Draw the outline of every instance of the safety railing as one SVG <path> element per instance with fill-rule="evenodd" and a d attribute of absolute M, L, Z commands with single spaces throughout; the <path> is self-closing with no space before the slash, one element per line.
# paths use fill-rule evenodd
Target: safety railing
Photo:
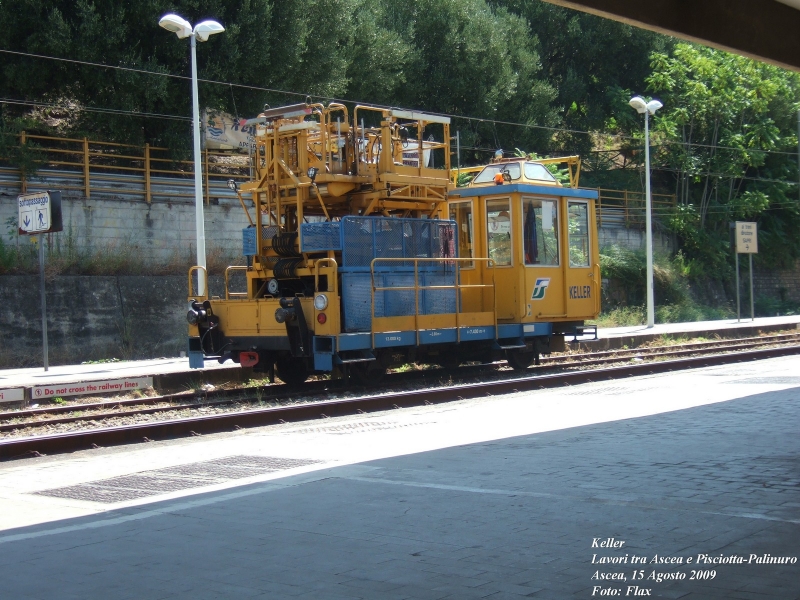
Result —
<path fill-rule="evenodd" d="M 429 328 L 427 323 L 421 323 L 423 317 L 431 317 L 432 321 L 439 320 L 440 327 L 447 324 L 442 321 L 446 315 L 455 315 L 454 324 L 457 334 L 457 341 L 461 342 L 461 327 L 485 323 L 476 323 L 475 319 L 491 317 L 495 338 L 498 334 L 496 291 L 494 280 L 494 260 L 487 258 L 376 258 L 371 261 L 371 271 L 372 291 L 371 298 L 373 347 L 375 342 L 375 334 L 383 331 L 376 331 L 375 296 L 377 292 L 391 292 L 414 291 L 414 311 L 413 315 L 413 329 L 416 333 L 416 342 L 419 346 L 421 331 Z M 400 264 L 406 267 L 413 262 L 414 286 L 377 286 L 375 281 L 376 267 L 378 263 Z M 420 291 L 453 290 L 455 295 L 454 313 L 436 313 L 422 314 L 420 310 Z M 491 289 L 492 310 L 469 313 L 462 312 L 462 290 Z M 453 285 L 420 285 L 419 268 L 420 263 L 452 268 Z M 491 273 L 491 282 L 479 284 L 463 284 L 460 280 L 460 263 L 469 263 L 480 262 L 488 263 L 487 273 Z M 392 319 L 397 317 L 385 316 L 376 318 Z M 467 321 L 468 316 L 474 317 Z M 393 273 L 398 271 L 385 271 Z"/>
<path fill-rule="evenodd" d="M 332 293 L 334 296 L 338 296 L 338 277 L 337 273 L 338 267 L 338 262 L 333 258 L 327 257 L 316 260 L 314 267 L 314 288 L 315 292 L 320 291 L 319 279 L 320 273 L 320 265 L 325 264 L 328 268 L 332 270 L 332 276 L 329 278 L 328 283 L 327 291 Z"/>
<path fill-rule="evenodd" d="M 56 187 L 61 190 L 78 192 L 89 198 L 94 194 L 128 195 L 140 197 L 149 204 L 155 195 L 163 195 L 172 198 L 194 198 L 194 161 L 171 158 L 169 149 L 147 145 L 141 146 L 91 140 L 87 138 L 65 138 L 53 136 L 32 135 L 22 132 L 16 135 L 18 145 L 27 147 L 37 164 L 37 173 L 33 179 L 21 169 L 9 166 L 4 157 L 0 156 L 0 164 L 15 173 L 14 182 L 4 178 L 4 185 L 15 186 L 21 193 Z M 201 160 L 204 188 L 204 201 L 209 205 L 211 198 L 222 194 L 235 198 L 226 185 L 228 178 L 242 182 L 250 180 L 250 156 L 219 151 L 203 150 Z M 598 225 L 602 227 L 645 227 L 645 196 L 643 192 L 597 188 L 599 196 L 596 206 Z M 652 209 L 658 217 L 676 206 L 676 195 L 652 194 Z M 460 169 L 461 173 L 479 171 L 482 167 Z M 166 184 L 170 191 L 158 193 Z M 565 159 L 546 159 L 551 163 Z M 450 175 L 454 177 L 457 170 L 453 169 Z"/>
<path fill-rule="evenodd" d="M 228 266 L 224 272 L 225 292 L 225 299 L 229 300 L 232 298 L 248 298 L 248 292 L 234 292 L 230 291 L 230 274 L 237 271 L 246 273 L 250 267 L 244 266 Z"/>
<path fill-rule="evenodd" d="M 22 194 L 32 189 L 46 188 L 56 181 L 59 189 L 78 192 L 89 198 L 94 194 L 119 194 L 123 186 L 125 195 L 139 196 L 149 204 L 154 197 L 154 184 L 163 185 L 163 180 L 169 178 L 171 198 L 194 198 L 194 161 L 171 158 L 169 149 L 147 145 L 142 146 L 90 140 L 86 138 L 66 138 L 23 133 L 16 135 L 18 147 L 26 147 L 37 166 L 37 173 L 33 177 L 22 169 L 10 167 L 4 157 L 0 156 L 0 164 L 15 171 L 18 177 L 16 184 Z M 227 179 L 246 181 L 250 179 L 250 158 L 243 155 L 207 150 L 202 151 L 201 162 L 205 204 L 210 203 L 212 186 L 224 189 Z"/>
<path fill-rule="evenodd" d="M 645 192 L 599 188 L 594 188 L 599 193 L 595 208 L 599 227 L 614 227 L 643 228 L 645 224 Z M 579 157 L 574 156 L 560 158 L 540 159 L 533 161 L 548 164 L 566 164 L 569 170 L 570 180 L 570 187 L 578 187 L 581 165 Z M 653 215 L 659 216 L 669 213 L 676 205 L 676 196 L 672 194 L 659 194 L 653 193 L 651 197 Z M 450 171 L 451 184 L 457 185 L 459 177 L 466 174 L 477 175 L 486 165 L 471 167 L 455 168 Z"/>
<path fill-rule="evenodd" d="M 189 269 L 188 276 L 188 286 L 187 286 L 189 293 L 188 300 L 191 301 L 193 300 L 202 301 L 208 300 L 209 296 L 208 289 L 208 274 L 206 268 L 199 266 L 194 266 Z M 200 289 L 205 290 L 201 295 Z M 195 275 L 197 279 L 194 279 Z"/>
<path fill-rule="evenodd" d="M 641 228 L 645 227 L 646 197 L 643 192 L 597 188 L 598 196 L 596 207 L 598 227 L 614 227 Z M 652 214 L 657 217 L 669 213 L 676 205 L 676 196 L 667 194 L 651 194 Z"/>

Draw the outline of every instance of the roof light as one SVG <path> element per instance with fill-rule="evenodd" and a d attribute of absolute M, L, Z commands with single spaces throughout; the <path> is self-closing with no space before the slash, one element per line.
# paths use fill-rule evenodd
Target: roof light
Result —
<path fill-rule="evenodd" d="M 218 22 L 211 20 L 207 20 L 196 25 L 193 32 L 199 41 L 204 42 L 211 36 L 225 31 L 224 27 Z"/>
<path fill-rule="evenodd" d="M 190 23 L 178 15 L 170 13 L 170 14 L 165 15 L 160 19 L 159 24 L 161 27 L 176 34 L 178 38 L 183 39 L 192 35 L 192 28 Z"/>

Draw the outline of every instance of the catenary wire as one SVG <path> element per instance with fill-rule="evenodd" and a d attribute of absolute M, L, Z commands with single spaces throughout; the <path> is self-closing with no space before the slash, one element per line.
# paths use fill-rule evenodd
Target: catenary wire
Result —
<path fill-rule="evenodd" d="M 187 76 L 135 68 L 56 57 L 3 49 L 0 49 L 0 53 L 4 53 L 40 59 L 59 61 L 88 66 L 126 71 L 190 81 L 192 79 Z M 475 122 L 495 124 L 550 131 L 557 133 L 569 133 L 583 135 L 595 135 L 596 132 L 572 129 L 552 127 L 494 119 L 444 113 L 431 112 L 430 114 Z M 198 78 L 199 82 L 251 90 L 302 97 L 306 98 L 310 97 L 331 101 L 360 103 L 360 101 L 291 91 L 237 83 Z M 741 148 L 709 145 L 697 143 L 687 143 L 676 141 L 667 141 L 663 144 L 671 145 L 712 148 L 720 150 L 747 151 Z M 770 150 L 759 150 L 753 149 L 752 152 L 792 156 L 796 156 L 797 152 Z M 639 139 L 634 136 L 617 134 L 613 137 L 630 140 Z M 373 104 L 373 106 L 384 108 L 393 108 L 387 105 Z M 147 114 L 132 112 L 130 113 L 144 116 Z"/>
<path fill-rule="evenodd" d="M 185 121 L 192 121 L 191 117 L 134 111 L 128 110 L 104 108 L 83 105 L 79 108 L 88 112 L 92 112 L 110 114 L 127 115 L 143 117 Z M 4 98 L 0 98 L 0 104 L 18 105 L 38 107 L 63 109 L 68 108 L 61 104 Z"/>
<path fill-rule="evenodd" d="M 192 121 L 190 117 L 133 111 L 127 110 L 99 108 L 100 107 L 81 106 L 81 110 L 103 114 L 128 115 L 149 118 L 155 118 L 188 122 Z M 5 104 L 64 109 L 63 105 L 52 103 L 19 100 L 15 99 L 0 98 L 0 104 Z M 800 185 L 797 181 L 771 179 L 748 176 L 733 176 L 734 179 L 771 183 L 780 183 L 792 186 Z M 477 147 L 461 146 L 461 150 L 471 150 L 481 152 L 494 152 L 494 149 Z M 676 173 L 681 173 L 681 170 L 665 167 L 653 167 L 652 171 L 662 171 Z M 706 173 L 702 175 L 720 178 L 731 178 L 731 175 L 719 173 Z M 552 153 L 563 153 L 568 154 L 568 152 L 556 150 Z M 630 170 L 639 170 L 642 166 L 638 165 Z"/>

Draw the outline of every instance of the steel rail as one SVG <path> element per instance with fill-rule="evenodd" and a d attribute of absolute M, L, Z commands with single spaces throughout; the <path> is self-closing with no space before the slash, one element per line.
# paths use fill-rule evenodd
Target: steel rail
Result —
<path fill-rule="evenodd" d="M 644 347 L 622 348 L 598 351 L 582 352 L 543 358 L 542 363 L 561 362 L 578 357 L 599 358 L 605 356 L 619 356 L 625 354 L 635 355 L 641 353 L 657 353 L 667 349 L 674 349 L 689 350 L 696 349 L 700 350 L 725 346 L 733 344 L 763 345 L 800 339 L 800 332 L 794 333 L 780 333 L 761 336 L 738 338 L 723 338 L 699 342 L 690 342 L 676 344 Z"/>
<path fill-rule="evenodd" d="M 595 354 L 584 355 L 576 354 L 557 358 L 568 358 L 572 360 L 560 360 L 556 362 L 542 362 L 541 366 L 548 369 L 555 368 L 563 368 L 583 365 L 590 366 L 640 358 L 661 357 L 684 357 L 702 353 L 727 352 L 746 350 L 761 346 L 788 343 L 784 341 L 773 341 L 742 343 L 735 343 L 731 342 L 727 343 L 714 344 L 706 348 L 696 348 L 667 350 L 663 347 L 658 347 L 638 350 L 628 350 L 618 353 L 609 350 L 607 357 L 594 358 Z"/>
<path fill-rule="evenodd" d="M 238 387 L 237 388 L 216 390 L 212 392 L 200 391 L 182 392 L 157 396 L 79 404 L 69 404 L 48 406 L 43 408 L 27 409 L 0 413 L 0 421 L 24 418 L 31 418 L 43 415 L 113 409 L 119 407 L 143 406 L 165 402 L 185 402 L 192 398 L 196 399 L 195 406 L 205 406 L 233 402 L 242 398 L 244 394 L 256 388 Z M 297 391 L 289 391 L 285 385 L 277 383 L 275 392 L 268 395 L 262 395 L 262 399 L 275 400 L 297 395 Z M 331 380 L 306 382 L 303 388 L 311 392 L 324 391 L 330 386 Z M 191 405 L 173 405 L 172 408 Z M 105 415 L 98 413 L 98 418 Z M 160 407 L 156 410 L 171 407 Z"/>
<path fill-rule="evenodd" d="M 209 393 L 184 392 L 155 397 L 51 407 L 0 413 L 0 433 L 21 429 L 42 427 L 86 421 L 91 421 L 194 409 L 236 403 L 250 403 L 264 400 L 277 402 L 297 395 L 297 390 L 279 384 L 269 395 L 247 395 L 251 388 L 237 388 Z M 536 373 L 555 369 L 601 365 L 656 355 L 660 357 L 679 357 L 712 352 L 748 350 L 754 347 L 788 342 L 785 338 L 791 337 L 794 341 L 800 334 L 792 334 L 765 338 L 748 338 L 689 344 L 668 347 L 685 349 L 664 351 L 664 347 L 585 353 L 556 357 L 546 360 L 536 369 Z M 304 384 L 303 392 L 313 395 L 324 393 L 330 389 L 332 381 L 321 381 Z M 413 380 L 432 374 L 438 371 L 419 371 L 393 375 Z M 19 420 L 66 413 L 89 413 L 58 418 L 47 418 L 36 421 L 19 421 Z M 182 401 L 184 404 L 170 404 L 154 407 L 147 405 Z M 487 369 L 498 365 L 476 365 L 475 369 Z M 461 375 L 468 374 L 468 367 L 460 367 Z M 124 407 L 135 407 L 130 410 L 116 410 Z M 195 398 L 194 402 L 184 402 Z"/>
<path fill-rule="evenodd" d="M 254 400 L 244 395 L 252 388 L 238 387 L 210 392 L 187 391 L 157 396 L 78 404 L 51 405 L 46 407 L 4 412 L 0 412 L 0 422 L 50 415 L 79 412 L 111 410 L 124 407 L 144 406 L 161 403 L 180 402 L 185 404 L 126 411 L 91 414 L 78 417 L 31 422 L 0 424 L 0 432 L 26 426 L 63 423 L 78 419 L 104 418 L 111 416 L 125 416 L 224 404 L 240 401 L 245 402 Z M 731 351 L 798 340 L 800 333 L 793 333 L 758 337 L 724 339 L 675 345 L 588 352 L 542 358 L 537 372 L 559 367 L 590 366 L 655 355 L 662 356 L 686 356 L 705 351 Z M 255 399 L 277 401 L 297 395 L 296 390 L 287 390 L 285 386 L 277 384 L 274 391 Z M 328 390 L 333 383 L 329 380 L 308 382 L 302 385 L 305 392 L 315 393 Z M 410 378 L 424 377 L 437 371 L 411 371 L 401 374 Z M 473 366 L 479 369 L 498 365 L 491 363 Z M 469 367 L 463 366 L 458 369 L 460 374 L 468 373 Z M 186 403 L 193 398 L 196 402 Z M 260 389 L 269 389 L 265 385 Z"/>
<path fill-rule="evenodd" d="M 409 391 L 268 408 L 109 428 L 32 437 L 14 438 L 0 442 L 0 460 L 26 457 L 106 446 L 183 437 L 193 435 L 224 432 L 243 428 L 350 415 L 358 413 L 409 407 L 504 394 L 521 392 L 696 368 L 800 354 L 800 345 L 794 345 L 753 351 L 626 365 L 602 369 L 569 372 L 550 375 L 521 377 L 493 382 L 465 384 L 444 388 Z"/>

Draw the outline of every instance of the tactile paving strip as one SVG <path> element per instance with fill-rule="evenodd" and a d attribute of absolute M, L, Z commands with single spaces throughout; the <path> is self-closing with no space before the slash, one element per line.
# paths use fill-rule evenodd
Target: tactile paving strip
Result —
<path fill-rule="evenodd" d="M 317 433 L 340 435 L 361 432 L 368 432 L 426 425 L 432 424 L 436 422 L 419 422 L 403 423 L 391 422 L 369 421 L 357 421 L 353 422 L 327 426 L 313 427 L 306 427 L 285 431 L 286 435 Z"/>
<path fill-rule="evenodd" d="M 796 376 L 777 376 L 775 377 L 753 377 L 743 378 L 725 382 L 723 383 L 730 384 L 774 384 L 787 385 L 800 384 L 800 377 Z"/>
<path fill-rule="evenodd" d="M 217 459 L 163 468 L 70 486 L 33 492 L 38 495 L 103 503 L 116 503 L 193 488 L 213 485 L 287 469 L 314 464 L 321 461 L 260 456 L 236 455 Z"/>
<path fill-rule="evenodd" d="M 615 386 L 591 386 L 589 387 L 583 387 L 580 389 L 565 392 L 566 395 L 575 396 L 608 395 L 623 395 L 641 392 L 652 389 L 651 387 L 637 387 Z"/>

